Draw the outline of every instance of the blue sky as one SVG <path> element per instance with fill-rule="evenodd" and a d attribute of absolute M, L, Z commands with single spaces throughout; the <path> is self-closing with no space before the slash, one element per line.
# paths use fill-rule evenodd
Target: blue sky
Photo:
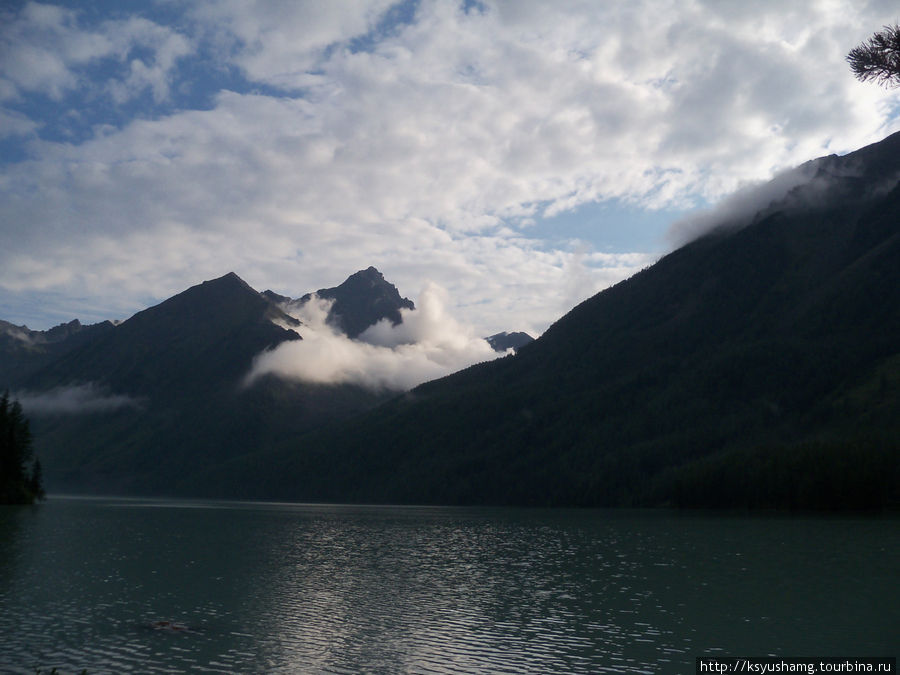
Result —
<path fill-rule="evenodd" d="M 0 319 L 43 329 L 76 317 L 86 322 L 126 317 L 195 283 L 234 271 L 255 287 L 293 296 L 339 283 L 352 272 L 374 264 L 411 299 L 433 283 L 444 290 L 451 314 L 479 335 L 512 329 L 539 333 L 576 303 L 653 262 L 679 241 L 677 225 L 732 193 L 817 156 L 850 151 L 900 129 L 898 92 L 856 82 L 843 59 L 848 50 L 900 14 L 894 2 L 637 0 L 627 2 L 491 0 L 481 2 L 361 0 L 332 2 L 207 0 L 4 3 L 0 16 Z"/>

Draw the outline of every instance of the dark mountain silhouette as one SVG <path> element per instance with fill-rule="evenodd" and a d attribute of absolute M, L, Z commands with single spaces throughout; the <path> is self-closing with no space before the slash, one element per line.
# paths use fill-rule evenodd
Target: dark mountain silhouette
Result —
<path fill-rule="evenodd" d="M 817 159 L 800 168 L 805 180 L 788 191 L 761 190 L 776 196 L 741 214 L 731 212 L 714 228 L 633 277 L 585 301 L 512 356 L 466 369 L 389 400 L 357 387 L 292 384 L 268 376 L 245 388 L 241 379 L 260 350 L 300 337 L 280 308 L 285 296 L 258 294 L 233 274 L 202 284 L 74 346 L 57 347 L 57 356 L 11 384 L 33 390 L 91 381 L 103 392 L 128 395 L 136 402 L 108 414 L 35 419 L 36 442 L 49 488 L 308 500 L 427 503 L 570 505 L 659 505 L 788 508 L 886 508 L 900 503 L 900 140 L 900 133 L 850 155 Z M 372 267 L 319 294 L 333 301 L 331 322 L 354 336 L 379 319 L 398 320 L 407 301 Z M 47 344 L 67 345 L 71 337 Z"/>
<path fill-rule="evenodd" d="M 388 319 L 395 325 L 402 321 L 400 309 L 415 309 L 414 303 L 408 299 L 401 297 L 396 287 L 385 280 L 382 274 L 373 266 L 352 275 L 339 286 L 316 291 L 315 295 L 322 299 L 334 301 L 327 317 L 327 322 L 351 338 L 355 338 L 367 328 L 383 319 Z M 310 301 L 313 295 L 308 293 L 295 302 L 302 305 Z"/>
<path fill-rule="evenodd" d="M 504 352 L 510 349 L 517 350 L 523 346 L 534 341 L 534 338 L 528 334 L 523 332 L 501 332 L 485 338 L 486 340 L 495 351 Z"/>
<path fill-rule="evenodd" d="M 267 495 L 295 499 L 390 502 L 602 505 L 671 504 L 702 506 L 806 508 L 880 508 L 900 501 L 900 133 L 847 156 L 823 158 L 807 166 L 809 180 L 743 218 L 734 217 L 640 273 L 580 304 L 515 356 L 476 366 L 420 387 L 336 431 L 285 441 L 282 449 L 236 461 L 217 469 L 222 490 L 236 489 L 229 476 L 242 475 L 249 485 L 266 483 Z"/>
<path fill-rule="evenodd" d="M 220 278 L 199 284 L 100 333 L 49 356 L 44 363 L 10 382 L 11 388 L 32 394 L 52 393 L 90 383 L 90 395 L 125 397 L 130 404 L 98 414 L 62 415 L 45 413 L 33 419 L 36 448 L 43 460 L 49 489 L 153 493 L 190 493 L 209 466 L 254 449 L 282 435 L 294 434 L 374 405 L 386 397 L 355 386 L 320 386 L 291 383 L 266 376 L 249 387 L 242 385 L 256 355 L 287 340 L 300 340 L 298 322 L 232 272 Z"/>
<path fill-rule="evenodd" d="M 20 381 L 72 349 L 87 343 L 99 337 L 115 327 L 110 321 L 84 326 L 76 319 L 44 331 L 34 331 L 25 326 L 19 326 L 0 320 L 0 385 Z"/>
<path fill-rule="evenodd" d="M 282 380 L 270 375 L 244 383 L 256 356 L 286 341 L 301 340 L 302 323 L 283 311 L 310 300 L 310 294 L 297 301 L 270 291 L 258 293 L 232 272 L 220 278 L 201 283 L 116 325 L 109 322 L 86 327 L 75 321 L 44 332 L 4 323 L 0 324 L 0 347 L 4 356 L 0 388 L 26 394 L 23 400 L 34 408 L 35 447 L 42 458 L 48 487 L 52 490 L 195 494 L 206 489 L 206 476 L 216 465 L 368 409 L 391 396 L 390 392 L 374 392 L 355 385 L 320 385 Z M 317 292 L 332 303 L 330 321 L 354 334 L 383 319 L 400 322 L 400 308 L 414 308 L 374 267 L 352 275 L 339 286 Z M 261 488 L 241 485 L 240 490 Z"/>
<path fill-rule="evenodd" d="M 232 272 L 223 277 L 197 285 L 155 306 L 140 312 L 100 337 L 68 351 L 50 367 L 36 373 L 24 383 L 28 389 L 41 389 L 66 384 L 91 381 L 133 395 L 149 396 L 161 393 L 171 394 L 174 387 L 181 396 L 225 385 L 235 387 L 248 370 L 255 355 L 284 341 L 301 339 L 298 333 L 275 324 L 298 325 L 297 321 L 280 310 Z"/>
<path fill-rule="evenodd" d="M 292 298 L 288 296 L 281 295 L 271 290 L 265 290 L 260 294 L 264 297 L 277 305 L 281 305 L 286 304 L 292 302 Z"/>

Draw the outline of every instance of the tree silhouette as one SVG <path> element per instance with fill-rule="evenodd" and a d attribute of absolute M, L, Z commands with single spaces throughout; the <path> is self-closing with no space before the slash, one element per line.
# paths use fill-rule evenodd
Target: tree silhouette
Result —
<path fill-rule="evenodd" d="M 861 81 L 874 81 L 884 86 L 891 87 L 900 86 L 900 25 L 885 25 L 882 31 L 877 32 L 870 38 L 850 51 L 846 58 L 855 76 Z"/>
<path fill-rule="evenodd" d="M 26 468 L 32 457 L 31 436 L 28 422 L 18 401 L 10 402 L 7 392 L 0 396 L 0 504 L 12 504 L 31 503 L 36 499 L 43 499 L 42 471 L 37 461 L 29 474 Z"/>

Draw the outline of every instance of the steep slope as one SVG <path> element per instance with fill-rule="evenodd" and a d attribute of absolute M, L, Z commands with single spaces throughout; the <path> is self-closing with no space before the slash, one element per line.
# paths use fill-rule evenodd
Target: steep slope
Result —
<path fill-rule="evenodd" d="M 355 387 L 304 386 L 265 377 L 247 389 L 241 384 L 257 354 L 284 341 L 301 339 L 290 327 L 299 324 L 233 273 L 191 288 L 128 319 L 98 339 L 70 350 L 25 380 L 21 388 L 31 392 L 58 392 L 60 387 L 91 384 L 90 394 L 124 400 L 124 405 L 76 414 L 44 414 L 35 417 L 36 447 L 44 465 L 47 486 L 52 490 L 157 493 L 190 493 L 209 466 L 264 445 L 283 435 L 294 434 L 367 407 L 384 398 Z"/>
<path fill-rule="evenodd" d="M 193 394 L 224 385 L 237 386 L 241 376 L 247 372 L 255 355 L 285 340 L 300 339 L 297 333 L 275 324 L 273 320 L 286 325 L 297 325 L 297 321 L 282 312 L 232 272 L 222 277 L 197 285 L 155 306 L 137 313 L 104 336 L 66 354 L 52 365 L 29 378 L 25 385 L 30 388 L 45 388 L 65 384 L 91 381 L 134 396 L 152 396 L 178 388 L 177 395 Z"/>
<path fill-rule="evenodd" d="M 339 286 L 316 291 L 315 295 L 322 299 L 333 301 L 327 318 L 327 322 L 351 338 L 355 338 L 367 328 L 383 319 L 388 319 L 395 325 L 401 322 L 400 309 L 415 309 L 414 303 L 408 299 L 401 297 L 396 287 L 385 280 L 382 274 L 373 266 L 352 275 Z M 300 306 L 311 300 L 313 294 L 306 294 L 297 301 Z"/>
<path fill-rule="evenodd" d="M 420 387 L 337 434 L 317 435 L 265 456 L 238 459 L 218 472 L 224 489 L 233 489 L 229 474 L 280 476 L 266 485 L 280 497 L 361 501 L 607 505 L 675 503 L 687 505 L 851 508 L 897 504 L 900 463 L 900 134 L 847 156 L 824 158 L 808 165 L 810 179 L 750 218 L 723 226 L 663 258 L 656 265 L 582 303 L 514 357 L 474 367 Z"/>

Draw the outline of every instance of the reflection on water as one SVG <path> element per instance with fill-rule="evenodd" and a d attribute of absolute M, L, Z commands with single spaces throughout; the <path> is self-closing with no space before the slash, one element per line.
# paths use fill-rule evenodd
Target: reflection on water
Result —
<path fill-rule="evenodd" d="M 899 615 L 896 564 L 900 531 L 894 518 L 757 517 L 653 512 L 371 507 L 56 498 L 36 508 L 0 508 L 0 671 L 27 674 L 56 667 L 65 672 L 275 672 L 378 673 L 541 672 L 693 672 L 694 657 L 703 654 L 762 655 L 883 655 L 893 652 Z"/>

